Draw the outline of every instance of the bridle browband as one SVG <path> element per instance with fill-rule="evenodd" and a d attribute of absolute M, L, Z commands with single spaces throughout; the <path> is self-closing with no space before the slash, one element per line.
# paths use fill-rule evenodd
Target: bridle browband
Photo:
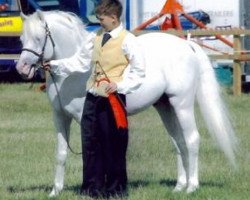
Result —
<path fill-rule="evenodd" d="M 46 22 L 45 23 L 45 39 L 44 44 L 42 48 L 42 52 L 40 54 L 33 50 L 28 48 L 24 48 L 23 47 L 22 52 L 25 51 L 27 51 L 32 53 L 39 58 L 38 59 L 38 60 L 36 64 L 31 65 L 30 71 L 29 72 L 27 76 L 28 76 L 31 71 L 32 68 L 37 68 L 41 66 L 43 66 L 44 60 L 44 55 L 45 49 L 48 39 L 49 38 L 52 44 L 53 50 L 54 53 L 55 44 L 48 26 Z M 40 65 L 37 64 L 39 63 Z"/>

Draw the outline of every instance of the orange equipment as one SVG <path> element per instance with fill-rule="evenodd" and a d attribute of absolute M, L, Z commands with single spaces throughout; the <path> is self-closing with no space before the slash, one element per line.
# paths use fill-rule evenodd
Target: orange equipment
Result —
<path fill-rule="evenodd" d="M 182 30 L 182 28 L 178 15 L 181 14 L 190 21 L 195 24 L 199 27 L 204 29 L 208 29 L 207 28 L 204 24 L 193 17 L 184 12 L 183 8 L 181 4 L 175 0 L 167 0 L 162 9 L 158 14 L 147 21 L 138 26 L 134 31 L 138 31 L 146 28 L 147 26 L 163 16 L 167 14 L 170 14 L 171 18 L 170 18 L 167 16 L 161 26 L 161 30 L 166 30 L 170 28 L 173 28 L 178 30 Z M 216 38 L 220 40 L 227 45 L 231 47 L 233 47 L 233 43 L 230 41 L 224 38 L 220 35 L 215 35 Z"/>

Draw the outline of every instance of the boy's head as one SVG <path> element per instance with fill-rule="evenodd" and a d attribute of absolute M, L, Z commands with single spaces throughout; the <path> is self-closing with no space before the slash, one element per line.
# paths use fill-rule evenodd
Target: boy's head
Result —
<path fill-rule="evenodd" d="M 122 13 L 122 9 L 123 9 L 121 4 L 119 0 L 101 0 L 99 4 L 96 6 L 95 10 L 95 14 L 98 16 L 102 15 L 111 16 L 113 15 L 117 17 L 118 21 L 120 18 Z"/>
<path fill-rule="evenodd" d="M 120 23 L 120 19 L 122 12 L 122 6 L 119 0 L 101 0 L 99 4 L 96 6 L 95 11 L 95 12 L 97 19 L 99 19 L 101 25 L 106 31 L 110 31 L 117 27 Z"/>

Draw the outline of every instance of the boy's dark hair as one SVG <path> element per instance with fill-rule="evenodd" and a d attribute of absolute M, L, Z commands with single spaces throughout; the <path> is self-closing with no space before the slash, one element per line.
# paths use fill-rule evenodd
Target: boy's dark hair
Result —
<path fill-rule="evenodd" d="M 109 16 L 114 15 L 119 19 L 120 19 L 122 12 L 122 5 L 119 0 L 101 0 L 98 4 L 95 9 L 95 13 L 97 16 L 100 15 L 104 15 Z"/>

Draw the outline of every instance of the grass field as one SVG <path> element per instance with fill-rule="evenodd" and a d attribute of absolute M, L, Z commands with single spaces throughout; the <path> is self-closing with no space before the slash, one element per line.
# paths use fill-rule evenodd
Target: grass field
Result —
<path fill-rule="evenodd" d="M 249 119 L 250 113 L 250 95 L 244 95 L 240 97 L 234 97 L 225 93 L 225 99 L 228 105 L 240 143 L 240 149 L 237 156 L 239 167 L 238 171 L 231 170 L 222 152 L 220 152 L 208 134 L 199 112 L 197 112 L 197 119 L 201 137 L 200 160 L 200 182 L 201 186 L 199 190 L 193 194 L 189 195 L 183 192 L 178 194 L 172 193 L 176 180 L 176 162 L 175 151 L 171 142 L 162 125 L 156 112 L 151 108 L 135 116 L 129 117 L 130 127 L 130 139 L 128 151 L 129 200 L 180 200 L 245 200 L 250 199 L 250 123 Z M 30 199 L 49 199 L 48 195 L 52 187 L 54 175 L 55 151 L 56 137 L 52 120 L 51 110 L 45 93 L 35 91 L 34 89 L 29 89 L 30 84 L 0 84 L 0 200 L 19 199 L 23 200 Z M 87 199 L 78 195 L 82 179 L 82 172 L 81 156 L 70 153 L 66 165 L 65 188 L 57 199 L 71 200 L 78 199 Z M 80 135 L 79 126 L 73 122 L 71 137 L 71 145 L 76 151 L 80 151 Z"/>

